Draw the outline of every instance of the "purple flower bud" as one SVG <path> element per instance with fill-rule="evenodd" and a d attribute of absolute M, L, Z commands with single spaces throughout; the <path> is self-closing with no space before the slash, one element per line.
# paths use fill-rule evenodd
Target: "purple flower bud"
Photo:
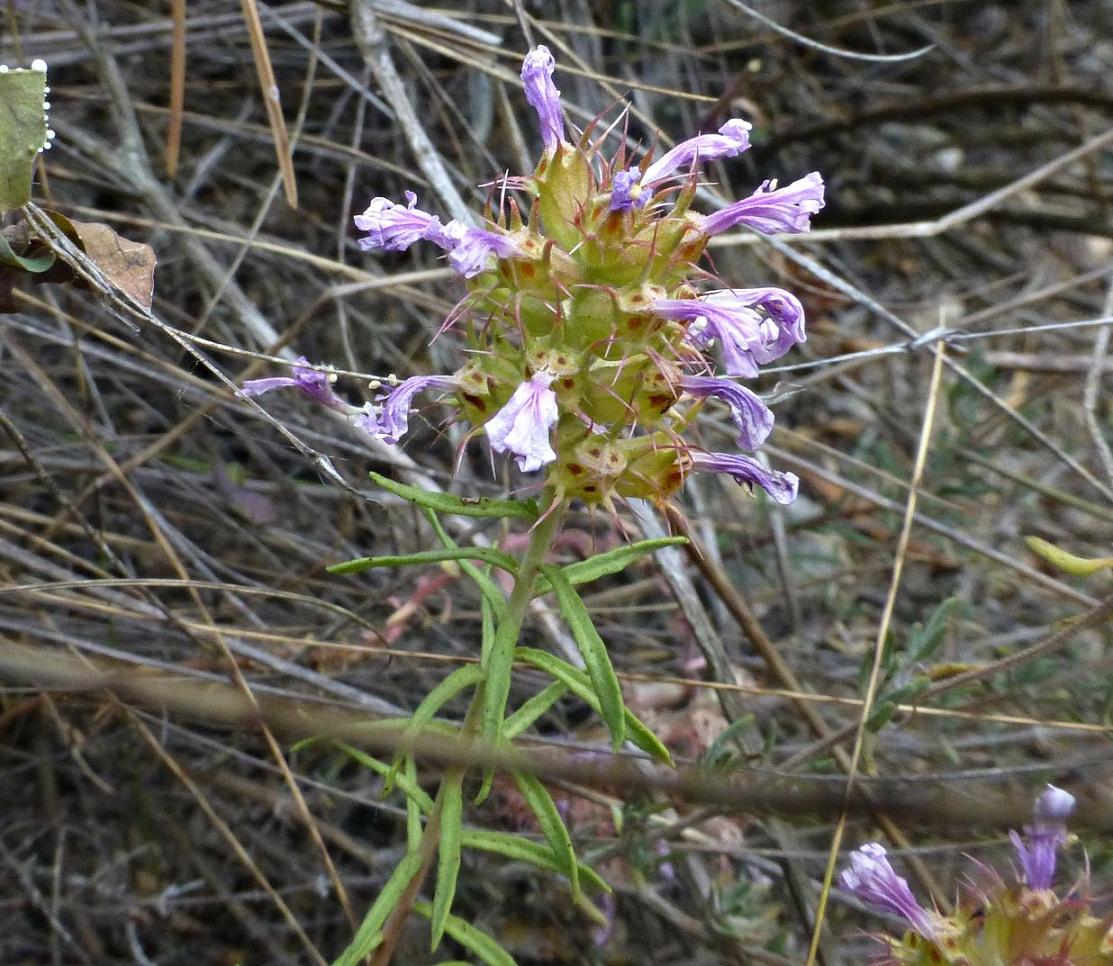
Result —
<path fill-rule="evenodd" d="M 371 234 L 361 239 L 357 242 L 362 250 L 404 251 L 420 240 L 430 240 L 444 248 L 443 227 L 438 218 L 415 207 L 417 199 L 413 191 L 405 191 L 407 203 L 405 207 L 382 197 L 375 197 L 363 214 L 353 217 L 356 227 Z"/>
<path fill-rule="evenodd" d="M 740 224 L 746 225 L 764 234 L 789 233 L 801 233 L 810 230 L 810 215 L 817 213 L 824 205 L 824 183 L 819 172 L 813 172 L 783 188 L 770 188 L 770 182 L 765 182 L 750 196 L 702 219 L 702 230 L 709 235 L 714 235 Z"/>
<path fill-rule="evenodd" d="M 888 861 L 884 847 L 877 843 L 867 843 L 850 855 L 850 868 L 843 870 L 839 876 L 841 885 L 864 901 L 906 920 L 916 932 L 925 938 L 932 939 L 937 932 L 929 914 L 915 899 L 905 879 L 898 876 Z"/>
<path fill-rule="evenodd" d="M 552 79 L 555 68 L 555 61 L 547 46 L 540 45 L 529 52 L 524 59 L 521 73 L 527 101 L 538 114 L 543 141 L 547 152 L 555 151 L 564 138 L 564 124 L 559 98 L 560 93 L 556 88 Z"/>
<path fill-rule="evenodd" d="M 379 397 L 383 404 L 372 429 L 370 422 L 365 426 L 372 434 L 380 436 L 385 442 L 396 443 L 408 432 L 408 420 L 413 398 L 417 393 L 430 390 L 448 390 L 454 388 L 456 384 L 455 376 L 429 375 L 412 377 L 405 380 L 386 394 Z"/>
<path fill-rule="evenodd" d="M 741 448 L 750 452 L 757 450 L 768 436 L 774 426 L 774 415 L 755 393 L 728 380 L 713 377 L 685 376 L 679 379 L 679 386 L 689 394 L 699 397 L 715 397 L 727 403 L 731 410 L 732 418 L 739 431 L 738 443 Z"/>
<path fill-rule="evenodd" d="M 556 454 L 550 443 L 550 431 L 559 418 L 556 396 L 550 387 L 555 377 L 552 373 L 542 370 L 520 384 L 500 411 L 484 425 L 493 450 L 500 453 L 511 452 L 523 472 L 533 471 L 556 459 Z"/>
<path fill-rule="evenodd" d="M 628 170 L 616 172 L 613 178 L 610 206 L 611 211 L 627 210 L 632 207 L 644 208 L 650 196 L 648 192 L 643 192 L 640 185 L 641 175 L 640 169 L 636 166 L 632 166 Z"/>
<path fill-rule="evenodd" d="M 332 391 L 330 373 L 311 368 L 307 358 L 302 355 L 292 364 L 292 377 L 270 377 L 245 381 L 242 387 L 243 392 L 249 396 L 255 396 L 280 388 L 296 388 L 319 403 L 337 411 L 348 411 L 351 407 Z"/>
<path fill-rule="evenodd" d="M 692 452 L 690 456 L 692 470 L 714 472 L 728 473 L 740 484 L 747 484 L 751 487 L 755 483 L 767 492 L 774 501 L 781 504 L 789 504 L 796 498 L 799 482 L 797 477 L 790 472 L 784 473 L 768 470 L 752 457 L 737 454 Z"/>
<path fill-rule="evenodd" d="M 489 256 L 493 254 L 500 258 L 514 257 L 522 254 L 520 247 L 511 236 L 481 229 L 472 228 L 454 219 L 446 225 L 444 231 L 444 246 L 448 252 L 448 261 L 452 267 L 466 278 L 472 278 L 486 269 Z"/>
<path fill-rule="evenodd" d="M 1067 841 L 1066 820 L 1074 810 L 1075 798 L 1070 793 L 1049 784 L 1043 793 L 1037 798 L 1034 809 L 1034 824 L 1024 827 L 1024 837 L 1011 830 L 1009 834 L 1015 850 L 1025 885 L 1034 890 L 1045 890 L 1050 888 L 1054 877 L 1057 859 L 1057 850 Z"/>
<path fill-rule="evenodd" d="M 652 310 L 664 318 L 695 323 L 688 330 L 688 338 L 698 344 L 706 344 L 713 338 L 721 343 L 723 358 L 728 374 L 755 377 L 759 366 L 781 357 L 794 345 L 805 340 L 803 308 L 795 297 L 786 291 L 774 288 L 723 290 L 710 293 L 702 299 L 660 300 L 653 303 Z"/>

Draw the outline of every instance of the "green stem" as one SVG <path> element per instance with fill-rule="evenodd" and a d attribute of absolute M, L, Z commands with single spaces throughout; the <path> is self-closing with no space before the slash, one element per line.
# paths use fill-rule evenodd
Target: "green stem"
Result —
<path fill-rule="evenodd" d="M 552 492 L 546 490 L 548 512 L 532 529 L 529 543 L 518 569 L 517 577 L 505 610 L 486 658 L 486 677 L 475 690 L 464 720 L 462 738 L 473 738 L 481 721 L 482 736 L 494 742 L 502 722 L 509 693 L 514 651 L 518 644 L 522 625 L 540 573 L 540 568 L 557 532 L 565 510 L 565 505 L 552 506 Z M 402 934 L 402 929 L 437 854 L 440 836 L 444 789 L 447 783 L 462 780 L 465 770 L 462 766 L 451 766 L 444 776 L 432 811 L 428 818 L 418 850 L 422 860 L 420 868 L 408 885 L 383 927 L 383 940 L 374 952 L 373 966 L 388 966 Z M 496 688 L 489 688 L 493 678 Z"/>

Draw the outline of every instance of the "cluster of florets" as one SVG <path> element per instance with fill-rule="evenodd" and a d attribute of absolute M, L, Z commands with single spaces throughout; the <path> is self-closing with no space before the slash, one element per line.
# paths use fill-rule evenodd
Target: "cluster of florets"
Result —
<path fill-rule="evenodd" d="M 705 290 L 713 276 L 696 267 L 711 236 L 742 224 L 763 233 L 804 232 L 823 203 L 823 181 L 817 172 L 782 188 L 766 181 L 752 195 L 708 216 L 691 211 L 699 163 L 736 156 L 748 148 L 750 125 L 739 118 L 679 144 L 654 161 L 650 155 L 631 165 L 623 147 L 615 158 L 605 158 L 587 130 L 574 145 L 567 139 L 551 54 L 543 45 L 528 53 L 521 72 L 527 99 L 539 117 L 544 149 L 532 177 L 505 179 L 498 185 L 498 209 L 483 229 L 422 212 L 412 191 L 403 205 L 378 196 L 356 220 L 364 250 L 401 251 L 422 240 L 442 248 L 449 264 L 467 280 L 468 293 L 444 324 L 464 336 L 470 361 L 453 374 L 416 376 L 389 388 L 357 414 L 362 428 L 391 443 L 406 433 L 411 403 L 418 392 L 439 392 L 439 401 L 485 434 L 493 451 L 512 455 L 523 472 L 547 471 L 546 481 L 559 497 L 607 503 L 616 495 L 665 499 L 695 470 L 727 472 L 741 483 L 760 486 L 781 504 L 795 499 L 796 476 L 769 470 L 752 456 L 773 429 L 773 414 L 759 396 L 730 377 L 750 378 L 805 338 L 803 307 L 793 294 L 773 287 Z M 727 405 L 737 431 L 738 453 L 706 453 L 681 439 L 697 410 L 709 397 Z M 710 350 L 716 346 L 726 377 L 715 375 Z"/>
<path fill-rule="evenodd" d="M 1016 856 L 1019 879 L 1012 887 L 991 869 L 980 867 L 988 881 L 970 893 L 956 912 L 947 916 L 919 905 L 906 881 L 895 873 L 881 844 L 869 843 L 852 853 L 849 867 L 840 874 L 840 885 L 864 901 L 907 922 L 909 927 L 900 939 L 884 938 L 888 951 L 883 961 L 892 964 L 971 966 L 1095 966 L 1113 964 L 1113 919 L 1091 916 L 1089 900 L 1073 891 L 1062 899 L 1052 890 L 1058 850 L 1069 840 L 1065 824 L 1076 802 L 1070 793 L 1049 785 L 1036 801 L 1033 822 L 1022 834 L 1010 833 Z"/>

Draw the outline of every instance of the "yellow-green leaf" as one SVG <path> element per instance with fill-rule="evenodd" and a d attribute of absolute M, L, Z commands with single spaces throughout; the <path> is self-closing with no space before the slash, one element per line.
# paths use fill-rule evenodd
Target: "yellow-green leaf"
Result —
<path fill-rule="evenodd" d="M 1032 551 L 1056 568 L 1077 576 L 1088 576 L 1100 571 L 1113 567 L 1113 556 L 1096 558 L 1086 558 L 1074 555 L 1039 537 L 1029 536 L 1024 538 L 1027 545 Z"/>

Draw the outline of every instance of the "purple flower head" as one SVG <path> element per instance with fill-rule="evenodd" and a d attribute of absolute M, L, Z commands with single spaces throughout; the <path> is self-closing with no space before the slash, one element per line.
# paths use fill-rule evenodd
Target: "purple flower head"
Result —
<path fill-rule="evenodd" d="M 690 456 L 692 470 L 714 472 L 728 473 L 740 484 L 757 485 L 764 489 L 775 502 L 782 504 L 790 504 L 796 498 L 799 482 L 797 477 L 790 472 L 783 473 L 766 469 L 754 458 L 738 454 L 692 452 Z"/>
<path fill-rule="evenodd" d="M 564 138 L 564 124 L 558 91 L 552 79 L 555 68 L 555 61 L 549 49 L 543 44 L 529 51 L 524 59 L 521 74 L 524 85 L 526 100 L 538 114 L 543 141 L 547 152 L 555 151 Z"/>
<path fill-rule="evenodd" d="M 721 126 L 718 134 L 699 135 L 678 144 L 649 166 L 643 175 L 636 166 L 615 175 L 610 206 L 612 211 L 625 210 L 633 206 L 644 207 L 649 197 L 649 189 L 681 169 L 688 169 L 694 161 L 709 162 L 725 157 L 733 157 L 748 149 L 750 124 L 735 117 Z"/>
<path fill-rule="evenodd" d="M 379 397 L 382 403 L 381 410 L 375 421 L 374 428 L 366 427 L 373 434 L 379 436 L 388 443 L 397 443 L 408 431 L 409 414 L 414 396 L 420 392 L 431 390 L 448 390 L 455 387 L 456 381 L 453 376 L 435 375 L 409 377 L 386 394 Z"/>
<path fill-rule="evenodd" d="M 550 443 L 550 432 L 559 417 L 556 396 L 550 387 L 555 377 L 552 373 L 542 370 L 520 384 L 500 411 L 484 425 L 493 450 L 500 453 L 511 452 L 522 471 L 531 472 L 556 459 L 556 454 Z"/>
<path fill-rule="evenodd" d="M 420 240 L 429 240 L 445 248 L 444 230 L 439 219 L 415 207 L 417 199 L 413 191 L 405 191 L 407 203 L 405 207 L 382 197 L 375 197 L 363 214 L 354 216 L 356 228 L 371 233 L 357 242 L 362 250 L 404 251 Z"/>
<path fill-rule="evenodd" d="M 801 233 L 810 230 L 810 215 L 817 213 L 824 205 L 824 183 L 819 172 L 814 172 L 782 188 L 769 188 L 770 182 L 765 182 L 750 196 L 703 218 L 702 229 L 707 235 L 714 235 L 740 224 L 746 225 L 764 234 L 789 233 Z"/>
<path fill-rule="evenodd" d="M 280 388 L 296 388 L 319 403 L 329 408 L 340 411 L 347 411 L 351 408 L 332 391 L 330 373 L 311 368 L 307 358 L 301 355 L 292 366 L 292 377 L 271 377 L 245 381 L 242 387 L 243 392 L 249 396 L 255 396 Z"/>
<path fill-rule="evenodd" d="M 698 344 L 705 344 L 714 339 L 719 341 L 728 374 L 755 377 L 759 366 L 781 357 L 794 345 L 805 340 L 803 308 L 795 297 L 786 291 L 774 288 L 723 290 L 710 293 L 702 299 L 660 300 L 653 303 L 653 311 L 664 318 L 695 323 L 689 329 L 687 337 Z"/>
<path fill-rule="evenodd" d="M 685 376 L 679 379 L 679 386 L 690 395 L 704 398 L 715 397 L 727 403 L 731 410 L 732 418 L 739 431 L 738 443 L 741 448 L 750 452 L 757 450 L 768 436 L 774 426 L 774 415 L 755 393 L 728 380 L 713 377 Z"/>
<path fill-rule="evenodd" d="M 850 854 L 850 867 L 840 873 L 839 880 L 842 887 L 853 893 L 866 902 L 906 920 L 916 932 L 925 938 L 932 939 L 937 931 L 929 914 L 915 899 L 905 879 L 898 876 L 888 861 L 884 847 L 877 843 L 868 843 Z"/>
<path fill-rule="evenodd" d="M 443 230 L 444 241 L 443 245 L 449 253 L 448 260 L 452 268 L 468 279 L 486 270 L 489 256 L 493 254 L 502 259 L 523 254 L 520 248 L 511 236 L 490 231 L 470 227 L 453 219 Z"/>
<path fill-rule="evenodd" d="M 1067 840 L 1066 821 L 1074 809 L 1075 799 L 1070 793 L 1049 784 L 1043 793 L 1037 798 L 1034 809 L 1034 823 L 1024 827 L 1024 837 L 1010 830 L 1010 838 L 1016 852 L 1025 885 L 1034 890 L 1045 890 L 1050 888 L 1054 877 L 1058 850 Z"/>

